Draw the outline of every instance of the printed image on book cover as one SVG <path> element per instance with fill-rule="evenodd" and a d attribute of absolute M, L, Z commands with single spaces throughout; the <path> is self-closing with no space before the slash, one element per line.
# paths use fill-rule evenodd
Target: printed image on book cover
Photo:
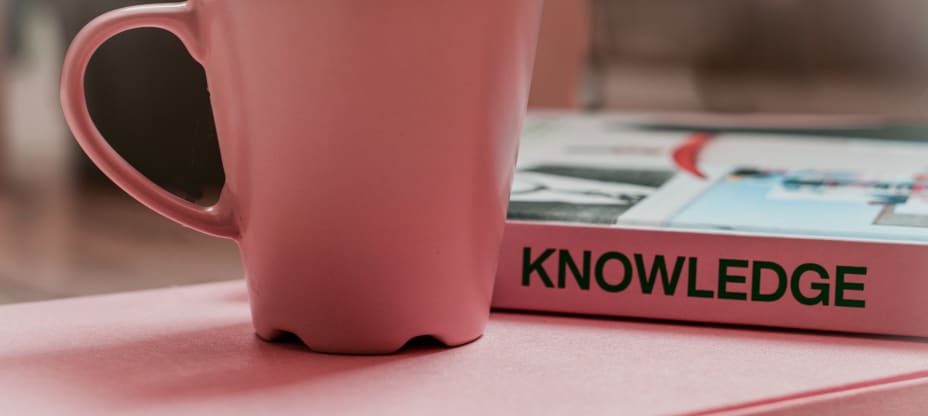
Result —
<path fill-rule="evenodd" d="M 684 131 L 642 128 L 622 116 L 535 114 L 527 119 L 509 207 L 509 220 L 604 226 L 638 226 L 701 230 L 717 230 L 826 237 L 909 241 L 928 241 L 928 143 L 827 137 L 732 133 L 713 136 Z"/>

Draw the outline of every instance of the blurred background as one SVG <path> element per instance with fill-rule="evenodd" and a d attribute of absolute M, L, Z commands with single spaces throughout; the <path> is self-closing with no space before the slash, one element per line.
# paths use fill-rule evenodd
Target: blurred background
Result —
<path fill-rule="evenodd" d="M 921 138 L 928 95 L 928 0 L 547 0 L 530 102 L 533 109 L 616 110 L 642 113 L 663 125 L 763 129 L 854 128 L 879 133 L 904 131 L 912 139 Z M 119 191 L 84 158 L 64 124 L 58 101 L 58 75 L 67 43 L 86 22 L 109 9 L 152 1 L 126 0 L 0 0 L 0 247 L 0 303 L 15 302 L 241 278 L 242 272 L 235 243 L 201 235 L 163 219 Z M 165 32 L 149 29 L 118 35 L 97 52 L 89 68 L 86 82 L 89 107 L 100 130 L 121 154 L 148 177 L 183 198 L 207 205 L 215 199 L 223 178 L 203 71 L 188 55 L 177 39 Z"/>

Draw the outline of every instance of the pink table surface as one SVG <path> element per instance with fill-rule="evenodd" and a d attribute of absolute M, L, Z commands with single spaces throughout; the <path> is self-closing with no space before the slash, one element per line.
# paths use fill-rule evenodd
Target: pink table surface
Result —
<path fill-rule="evenodd" d="M 7 306 L 0 308 L 0 414 L 176 414 L 206 413 L 219 415 L 290 414 L 428 414 L 746 414 L 923 414 L 928 405 L 928 341 L 682 325 L 666 323 L 495 313 L 483 339 L 453 350 L 420 346 L 397 355 L 369 357 L 323 355 L 311 352 L 296 343 L 268 344 L 253 337 L 243 282 L 216 284 Z"/>

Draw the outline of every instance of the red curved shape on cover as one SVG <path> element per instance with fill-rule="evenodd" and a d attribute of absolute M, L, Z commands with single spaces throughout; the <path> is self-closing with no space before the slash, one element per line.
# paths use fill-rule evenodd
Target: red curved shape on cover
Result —
<path fill-rule="evenodd" d="M 699 170 L 698 163 L 698 157 L 701 150 L 709 141 L 712 137 L 712 133 L 701 132 L 694 133 L 682 144 L 673 151 L 673 159 L 678 168 L 699 178 L 705 179 L 707 177 Z"/>

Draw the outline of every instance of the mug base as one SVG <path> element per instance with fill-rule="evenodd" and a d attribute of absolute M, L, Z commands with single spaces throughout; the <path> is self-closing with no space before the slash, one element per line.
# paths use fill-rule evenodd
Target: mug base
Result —
<path fill-rule="evenodd" d="M 413 339 L 424 337 L 431 337 L 446 347 L 453 348 L 469 344 L 479 339 L 483 334 L 482 330 L 478 331 L 463 331 L 459 333 L 453 333 L 449 331 L 410 334 L 402 336 L 394 336 L 377 340 L 373 340 L 368 337 L 364 340 L 352 339 L 328 339 L 317 337 L 298 331 L 277 328 L 272 326 L 265 326 L 255 323 L 255 333 L 258 338 L 267 342 L 273 342 L 289 335 L 295 336 L 311 351 L 319 353 L 345 355 L 383 355 L 397 353 Z"/>

